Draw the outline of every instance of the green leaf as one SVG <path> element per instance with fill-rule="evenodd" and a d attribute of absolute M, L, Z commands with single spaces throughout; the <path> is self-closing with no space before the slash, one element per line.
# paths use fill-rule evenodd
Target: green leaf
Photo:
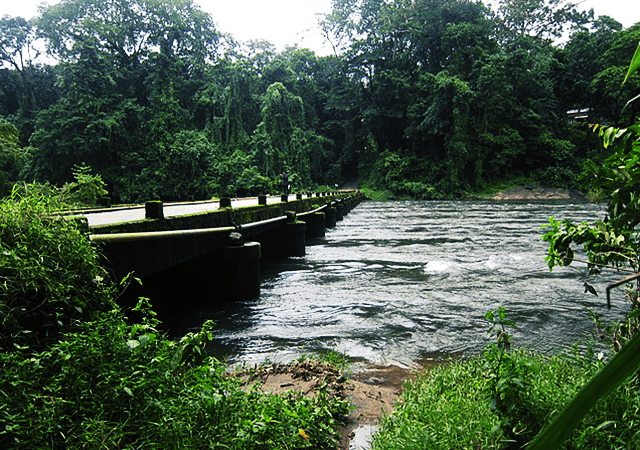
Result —
<path fill-rule="evenodd" d="M 633 56 L 627 73 L 623 82 L 623 84 L 625 84 L 630 76 L 638 70 L 640 69 L 640 42 Z"/>

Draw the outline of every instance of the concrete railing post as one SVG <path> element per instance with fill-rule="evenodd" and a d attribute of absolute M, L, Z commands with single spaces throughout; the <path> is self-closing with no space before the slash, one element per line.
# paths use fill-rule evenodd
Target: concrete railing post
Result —
<path fill-rule="evenodd" d="M 224 197 L 220 198 L 220 208 L 231 208 L 231 199 L 228 197 Z"/>
<path fill-rule="evenodd" d="M 145 219 L 164 219 L 163 206 L 163 201 L 151 201 L 145 203 Z"/>

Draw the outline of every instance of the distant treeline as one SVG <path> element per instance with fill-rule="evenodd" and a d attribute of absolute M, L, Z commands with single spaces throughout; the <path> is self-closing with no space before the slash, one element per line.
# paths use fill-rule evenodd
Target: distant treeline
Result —
<path fill-rule="evenodd" d="M 534 178 L 548 185 L 574 186 L 584 159 L 600 160 L 606 155 L 586 124 L 593 122 L 625 126 L 637 115 L 637 101 L 622 111 L 625 101 L 640 93 L 639 78 L 621 87 L 627 64 L 640 40 L 640 23 L 625 30 L 610 17 L 578 12 L 567 0 L 501 1 L 496 12 L 472 0 L 333 0 L 333 12 L 322 19 L 321 27 L 335 50 L 335 56 L 320 57 L 308 50 L 292 46 L 280 54 L 267 42 L 239 43 L 215 29 L 214 19 L 189 0 L 63 0 L 55 5 L 42 7 L 39 16 L 30 21 L 5 15 L 0 21 L 0 157 L 0 195 L 5 195 L 16 181 L 40 181 L 60 185 L 72 181 L 76 168 L 88 166 L 104 180 L 114 201 L 175 200 L 255 194 L 272 191 L 285 170 L 294 190 L 337 184 L 357 178 L 363 186 L 413 198 L 453 198 L 514 177 Z"/>

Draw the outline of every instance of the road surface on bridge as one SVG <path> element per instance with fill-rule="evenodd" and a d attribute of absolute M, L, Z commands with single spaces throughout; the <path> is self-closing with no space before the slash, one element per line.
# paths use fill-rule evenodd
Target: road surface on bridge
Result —
<path fill-rule="evenodd" d="M 136 221 L 145 219 L 145 208 L 143 204 L 129 207 L 116 207 L 102 211 L 96 211 L 86 212 L 82 214 L 88 221 L 90 227 Z M 163 204 L 164 217 L 171 217 L 194 214 L 209 211 L 213 211 L 219 209 L 219 201 L 215 201 L 165 204 Z M 258 197 L 253 198 L 233 199 L 231 203 L 232 208 L 251 206 L 258 206 Z M 267 202 L 268 204 L 281 202 L 281 196 L 267 196 Z M 289 202 L 296 199 L 296 195 L 289 195 Z"/>

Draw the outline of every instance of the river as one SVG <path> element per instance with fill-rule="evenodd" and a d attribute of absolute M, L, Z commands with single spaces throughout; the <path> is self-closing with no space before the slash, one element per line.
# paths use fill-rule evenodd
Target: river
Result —
<path fill-rule="evenodd" d="M 621 289 L 613 293 L 611 311 L 607 310 L 604 289 L 607 283 L 623 276 L 613 273 L 593 283 L 600 292 L 599 297 L 584 293 L 582 282 L 586 267 L 557 268 L 550 272 L 544 260 L 547 248 L 540 229 L 550 216 L 591 221 L 604 216 L 604 205 L 577 203 L 558 204 L 468 201 L 435 202 L 395 201 L 391 202 L 363 202 L 321 238 L 310 240 L 304 257 L 263 263 L 261 297 L 198 314 L 196 322 L 211 318 L 217 325 L 213 340 L 217 354 L 234 363 L 288 362 L 302 355 L 332 350 L 373 363 L 389 363 L 409 367 L 431 353 L 478 353 L 488 342 L 488 322 L 482 317 L 489 310 L 504 306 L 516 324 L 514 340 L 516 346 L 528 346 L 543 352 L 565 351 L 571 343 L 589 337 L 593 327 L 585 308 L 599 311 L 607 321 L 621 318 L 628 309 Z"/>

